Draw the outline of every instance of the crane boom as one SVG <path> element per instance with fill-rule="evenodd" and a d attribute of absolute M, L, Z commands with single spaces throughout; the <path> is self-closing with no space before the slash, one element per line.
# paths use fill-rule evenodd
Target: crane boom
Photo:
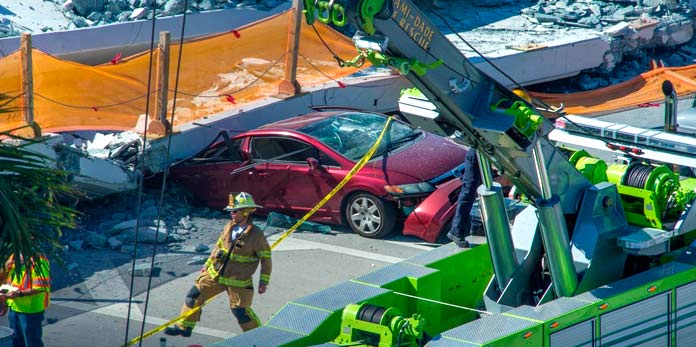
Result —
<path fill-rule="evenodd" d="M 374 64 L 391 66 L 406 76 L 439 110 L 439 115 L 428 122 L 418 122 L 424 129 L 442 135 L 451 135 L 478 150 L 483 174 L 489 172 L 488 166 L 492 164 L 510 177 L 520 191 L 535 202 L 540 220 L 540 228 L 548 264 L 556 295 L 571 296 L 578 287 L 576 270 L 573 263 L 568 231 L 571 227 L 566 224 L 565 215 L 576 215 L 581 207 L 580 202 L 585 190 L 591 186 L 590 181 L 571 165 L 567 159 L 548 141 L 547 135 L 553 128 L 551 123 L 534 110 L 532 105 L 478 69 L 461 53 L 411 0 L 353 0 L 345 6 L 325 5 L 330 18 L 347 18 L 358 30 L 353 39 L 359 52 L 359 59 L 368 59 Z M 503 205 L 501 194 L 495 194 L 495 187 L 488 186 L 480 193 L 484 225 L 489 232 L 489 244 L 499 290 L 505 288 L 515 273 L 516 256 L 505 213 L 500 211 Z M 305 13 L 313 13 L 313 3 L 304 3 L 309 7 Z M 536 234 L 536 227 L 528 233 Z M 491 182 L 484 176 L 484 182 Z"/>
<path fill-rule="evenodd" d="M 377 64 L 388 65 L 400 71 L 438 108 L 440 114 L 425 130 L 444 135 L 451 135 L 456 132 L 461 133 L 462 140 L 485 154 L 493 165 L 510 176 L 518 188 L 530 197 L 540 197 L 541 192 L 532 154 L 536 142 L 541 141 L 549 177 L 554 183 L 554 193 L 560 195 L 564 213 L 576 213 L 580 193 L 591 184 L 560 156 L 555 148 L 548 143 L 546 136 L 553 128 L 552 124 L 538 115 L 527 102 L 474 66 L 412 1 L 406 0 L 385 1 L 379 0 L 351 1 L 340 9 L 345 9 L 344 15 L 359 31 L 353 38 L 363 58 Z"/>

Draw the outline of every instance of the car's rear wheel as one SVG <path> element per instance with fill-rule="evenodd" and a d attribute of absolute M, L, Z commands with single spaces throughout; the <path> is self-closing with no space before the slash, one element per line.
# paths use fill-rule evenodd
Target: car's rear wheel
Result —
<path fill-rule="evenodd" d="M 345 219 L 352 230 L 362 236 L 370 238 L 383 238 L 393 231 L 395 223 L 395 218 L 396 212 L 394 206 L 369 193 L 358 193 L 351 196 L 345 206 Z"/>

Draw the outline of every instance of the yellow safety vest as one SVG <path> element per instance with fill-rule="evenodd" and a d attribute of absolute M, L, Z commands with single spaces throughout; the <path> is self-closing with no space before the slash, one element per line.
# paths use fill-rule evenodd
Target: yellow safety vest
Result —
<path fill-rule="evenodd" d="M 32 289 L 41 292 L 36 294 L 27 296 L 13 298 L 7 300 L 8 307 L 16 312 L 25 313 L 36 313 L 44 311 L 50 305 L 50 272 L 49 263 L 46 257 L 40 256 L 38 261 L 31 261 L 23 265 L 19 272 L 15 272 L 15 265 L 13 261 L 10 262 L 6 280 L 7 283 L 22 290 Z M 30 268 L 29 277 L 25 270 L 28 265 Z"/>

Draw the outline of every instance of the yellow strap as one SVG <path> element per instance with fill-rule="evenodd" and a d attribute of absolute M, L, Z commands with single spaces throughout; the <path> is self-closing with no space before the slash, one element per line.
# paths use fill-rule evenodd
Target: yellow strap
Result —
<path fill-rule="evenodd" d="M 348 173 L 342 181 L 326 196 L 289 229 L 283 233 L 280 238 L 273 243 L 270 248 L 272 249 L 291 234 L 329 200 L 369 161 L 376 151 L 393 118 L 388 117 L 383 129 L 375 142 L 365 155 L 355 165 Z M 216 295 L 207 300 L 202 304 L 158 327 L 144 334 L 133 339 L 121 347 L 126 347 L 131 346 L 143 339 L 147 338 L 163 330 L 168 326 L 172 325 L 178 321 L 186 318 L 198 311 L 204 306 L 214 299 Z"/>
<path fill-rule="evenodd" d="M 371 158 L 377 149 L 392 119 L 391 117 L 388 117 L 387 121 L 378 138 L 376 141 L 364 156 L 356 164 L 348 173 L 340 183 L 326 196 L 289 229 L 277 240 L 271 245 L 271 249 L 274 249 L 277 245 L 294 232 L 302 224 L 308 219 L 340 190 Z"/>
<path fill-rule="evenodd" d="M 145 333 L 145 334 L 139 336 L 133 339 L 126 344 L 121 346 L 122 347 L 131 346 L 137 343 L 141 340 L 145 339 L 163 330 L 167 327 L 178 322 L 180 320 L 187 318 L 193 314 L 197 312 L 204 306 L 213 300 L 217 296 L 213 296 L 207 300 L 202 304 L 200 306 L 196 307 L 158 327 Z"/>

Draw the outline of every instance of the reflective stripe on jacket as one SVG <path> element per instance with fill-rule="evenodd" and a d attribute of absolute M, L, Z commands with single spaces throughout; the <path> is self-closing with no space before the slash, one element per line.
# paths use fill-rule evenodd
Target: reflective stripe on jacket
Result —
<path fill-rule="evenodd" d="M 226 225 L 211 254 L 205 265 L 209 275 L 223 285 L 244 288 L 253 288 L 252 276 L 260 263 L 261 267 L 260 282 L 266 284 L 270 283 L 271 266 L 271 250 L 262 230 L 251 223 L 236 240 L 231 240 L 232 229 L 235 225 L 231 222 Z M 230 252 L 234 242 L 234 249 Z"/>
<path fill-rule="evenodd" d="M 5 265 L 6 273 L 5 282 L 22 290 L 32 289 L 41 292 L 30 296 L 17 297 L 7 300 L 8 307 L 16 312 L 25 313 L 36 313 L 44 311 L 50 305 L 50 265 L 46 257 L 40 256 L 37 261 L 31 260 L 22 266 L 19 272 L 15 272 L 15 268 L 14 259 L 11 257 Z M 30 269 L 28 277 L 25 269 L 28 265 Z"/>

